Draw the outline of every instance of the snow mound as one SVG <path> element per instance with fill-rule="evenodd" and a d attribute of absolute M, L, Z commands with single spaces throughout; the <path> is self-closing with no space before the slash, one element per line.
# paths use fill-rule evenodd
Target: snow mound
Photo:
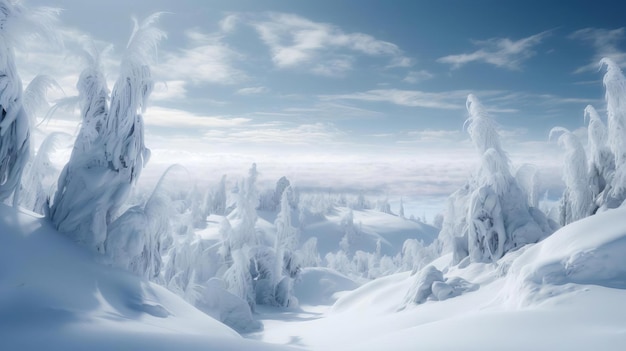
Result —
<path fill-rule="evenodd" d="M 529 247 L 517 258 L 512 262 L 508 274 L 507 285 L 503 291 L 505 298 L 511 306 L 519 307 L 543 301 L 548 298 L 564 292 L 574 290 L 573 284 L 582 285 L 597 285 L 611 288 L 626 289 L 626 218 L 626 208 L 620 208 L 592 216 L 576 222 L 562 228 L 539 244 Z"/>
<path fill-rule="evenodd" d="M 0 204 L 0 350 L 65 349 L 114 350 L 171 350 L 175 349 L 196 350 L 216 349 L 225 350 L 260 349 L 266 350 L 282 348 L 244 339 L 233 330 L 196 309 L 168 290 L 124 271 L 105 266 L 97 262 L 98 256 L 89 252 L 55 231 L 46 220 Z"/>
<path fill-rule="evenodd" d="M 336 300 L 339 292 L 348 291 L 356 289 L 359 285 L 351 279 L 333 270 L 325 268 L 316 267 L 314 268 L 305 268 L 301 271 L 300 276 L 296 281 L 294 287 L 294 293 L 301 305 L 330 305 Z"/>
<path fill-rule="evenodd" d="M 431 243 L 437 238 L 439 230 L 427 224 L 406 219 L 393 215 L 373 210 L 352 210 L 356 236 L 356 241 L 351 250 L 361 250 L 367 252 L 376 252 L 377 240 L 381 240 L 381 255 L 394 256 L 401 251 L 404 243 L 408 239 L 416 239 L 422 241 L 425 246 Z M 351 210 L 346 207 L 337 207 L 332 214 L 324 216 L 310 216 L 303 219 L 304 225 L 301 235 L 301 243 L 312 237 L 317 237 L 319 254 L 323 257 L 328 253 L 337 251 L 340 246 L 340 242 L 346 233 L 342 221 Z"/>

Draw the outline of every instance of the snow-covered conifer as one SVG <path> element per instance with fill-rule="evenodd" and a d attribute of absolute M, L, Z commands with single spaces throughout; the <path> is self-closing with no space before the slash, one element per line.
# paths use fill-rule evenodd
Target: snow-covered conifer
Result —
<path fill-rule="evenodd" d="M 24 42 L 27 34 L 34 34 L 41 37 L 57 41 L 56 30 L 52 28 L 59 10 L 47 8 L 29 9 L 20 1 L 0 0 L 0 64 L 0 177 L 0 202 L 8 199 L 19 186 L 23 170 L 30 156 L 30 129 L 31 119 L 28 115 L 24 102 L 28 104 L 29 96 L 23 97 L 22 84 L 15 65 L 14 47 Z"/>
<path fill-rule="evenodd" d="M 439 238 L 444 252 L 453 250 L 456 263 L 468 255 L 472 261 L 489 262 L 497 260 L 507 252 L 528 243 L 534 243 L 552 232 L 545 217 L 540 211 L 529 206 L 528 197 L 511 174 L 509 158 L 502 148 L 496 126 L 476 97 L 470 94 L 467 100 L 468 119 L 466 125 L 471 138 L 482 159 L 481 165 L 475 177 L 470 179 L 467 184 L 450 197 L 448 209 Z"/>
<path fill-rule="evenodd" d="M 587 159 L 584 148 L 577 137 L 567 129 L 560 127 L 555 127 L 550 132 L 550 139 L 559 134 L 558 143 L 565 149 L 566 153 L 564 161 L 564 170 L 563 177 L 566 184 L 566 188 L 564 196 L 562 200 L 561 219 L 561 225 L 565 225 L 588 216 L 592 214 L 593 208 L 593 195 L 589 184 Z"/>
<path fill-rule="evenodd" d="M 67 134 L 59 132 L 53 132 L 46 137 L 39 147 L 35 156 L 25 167 L 20 186 L 16 190 L 13 200 L 14 207 L 18 205 L 40 214 L 46 214 L 47 210 L 47 202 L 51 194 L 54 190 L 54 186 L 59 170 L 55 169 L 50 158 L 52 154 L 63 140 L 68 140 L 72 137 Z"/>
<path fill-rule="evenodd" d="M 107 228 L 128 196 L 150 154 L 144 144 L 143 133 L 143 118 L 141 114 L 145 109 L 153 84 L 149 65 L 152 54 L 158 42 L 164 37 L 164 33 L 153 25 L 159 17 L 156 13 L 139 24 L 135 20 L 135 26 L 122 61 L 119 77 L 113 89 L 110 105 L 107 105 L 108 91 L 102 70 L 97 57 L 91 60 L 81 75 L 77 85 L 83 122 L 71 158 L 59 177 L 58 186 L 50 212 L 51 219 L 59 231 L 66 233 L 75 240 L 84 244 L 96 251 L 103 252 L 107 233 Z"/>
<path fill-rule="evenodd" d="M 584 115 L 588 122 L 587 136 L 588 136 L 589 171 L 590 183 L 593 193 L 594 199 L 605 190 L 611 181 L 615 170 L 615 158 L 607 144 L 607 130 L 598 113 L 592 105 L 588 105 L 585 109 Z M 602 206 L 601 199 L 596 199 L 597 206 Z"/>

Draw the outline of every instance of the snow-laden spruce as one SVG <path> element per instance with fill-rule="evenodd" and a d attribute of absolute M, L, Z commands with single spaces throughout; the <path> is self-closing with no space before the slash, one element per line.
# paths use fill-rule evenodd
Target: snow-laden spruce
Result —
<path fill-rule="evenodd" d="M 114 86 L 108 106 L 108 90 L 99 59 L 94 55 L 81 75 L 77 85 L 83 122 L 70 159 L 59 178 L 58 187 L 50 213 L 51 218 L 58 230 L 96 251 L 103 252 L 108 226 L 115 218 L 120 207 L 126 199 L 132 186 L 137 180 L 150 154 L 144 143 L 142 114 L 146 107 L 153 85 L 149 64 L 157 44 L 166 34 L 154 26 L 159 14 L 149 17 L 140 24 L 136 23 L 121 64 L 119 77 Z"/>
<path fill-rule="evenodd" d="M 46 214 L 48 199 L 53 192 L 59 172 L 53 165 L 50 159 L 51 154 L 57 150 L 62 140 L 70 138 L 69 134 L 54 132 L 48 135 L 38 148 L 36 155 L 30 157 L 24 168 L 20 184 L 16 189 L 13 198 L 13 206 L 21 206 L 40 214 Z M 57 82 L 52 77 L 45 75 L 37 75 L 28 85 L 24 91 L 23 98 L 23 106 L 29 119 L 30 129 L 35 130 L 37 126 L 37 116 L 46 112 L 50 107 L 47 97 L 47 93 L 51 88 L 61 89 Z"/>
<path fill-rule="evenodd" d="M 595 202 L 594 210 L 601 206 L 604 201 L 598 195 L 603 193 L 612 180 L 615 170 L 615 159 L 613 154 L 607 144 L 607 129 L 596 110 L 591 104 L 585 108 L 584 117 L 588 122 L 587 134 L 588 138 L 588 147 L 589 177 L 591 189 Z"/>
<path fill-rule="evenodd" d="M 549 223 L 544 214 L 537 209 L 529 206 L 528 196 L 511 173 L 509 158 L 502 148 L 495 123 L 475 96 L 470 94 L 467 99 L 467 108 L 469 115 L 466 125 L 471 138 L 482 159 L 481 164 L 475 176 L 470 179 L 466 185 L 450 196 L 448 209 L 440 236 L 444 252 L 453 251 L 455 264 L 466 257 L 475 262 L 492 262 L 498 260 L 507 252 L 529 243 L 534 243 L 553 232 L 554 225 Z"/>
<path fill-rule="evenodd" d="M 17 71 L 14 52 L 14 48 L 29 39 L 28 35 L 34 34 L 53 42 L 59 41 L 53 28 L 59 10 L 48 8 L 29 9 L 20 1 L 0 0 L 0 125 L 0 202 L 8 199 L 19 186 L 23 170 L 30 156 L 30 118 L 24 105 L 25 99 L 22 89 L 22 83 Z M 26 100 L 30 102 L 30 94 L 26 94 Z"/>
<path fill-rule="evenodd" d="M 603 82 L 605 89 L 605 98 L 607 105 L 607 121 L 606 144 L 600 142 L 597 148 L 589 150 L 596 155 L 605 144 L 612 154 L 614 161 L 612 162 L 608 159 L 611 155 L 604 151 L 605 156 L 598 159 L 593 156 L 595 161 L 602 162 L 598 167 L 605 170 L 605 179 L 608 183 L 603 192 L 597 199 L 598 205 L 602 211 L 607 209 L 619 207 L 626 198 L 626 99 L 626 79 L 618 65 L 609 58 L 603 58 L 600 62 L 601 66 L 606 67 L 606 72 L 603 78 Z M 589 131 L 600 134 L 593 138 L 598 141 L 602 134 L 598 125 L 599 118 L 593 109 L 586 110 L 590 118 Z M 592 120 L 595 122 L 592 129 Z"/>
<path fill-rule="evenodd" d="M 52 132 L 43 141 L 39 147 L 35 156 L 26 165 L 22 177 L 20 186 L 16 190 L 13 200 L 13 205 L 23 207 L 32 211 L 43 215 L 47 214 L 49 197 L 54 191 L 59 171 L 53 164 L 51 160 L 51 155 L 60 147 L 63 142 L 71 139 L 71 135 L 61 132 Z"/>
<path fill-rule="evenodd" d="M 561 202 L 560 209 L 560 224 L 565 225 L 581 219 L 591 215 L 594 209 L 593 202 L 593 196 L 588 175 L 588 166 L 587 159 L 584 148 L 577 137 L 567 129 L 562 127 L 554 127 L 550 132 L 549 138 L 552 140 L 558 135 L 558 144 L 565 149 L 564 169 L 563 176 L 566 186 Z"/>

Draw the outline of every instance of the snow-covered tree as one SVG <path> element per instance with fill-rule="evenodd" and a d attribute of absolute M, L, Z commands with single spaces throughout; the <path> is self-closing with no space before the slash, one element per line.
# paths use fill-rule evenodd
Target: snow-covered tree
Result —
<path fill-rule="evenodd" d="M 376 205 L 376 210 L 383 213 L 392 214 L 391 207 L 390 205 L 387 197 L 383 198 L 385 199 L 381 199 L 377 200 Z"/>
<path fill-rule="evenodd" d="M 226 188 L 226 182 L 227 176 L 223 175 L 219 183 L 213 192 L 208 204 L 209 210 L 207 214 L 213 214 L 222 215 L 222 216 L 226 214 L 227 199 Z"/>
<path fill-rule="evenodd" d="M 585 109 L 584 115 L 586 120 L 588 120 L 588 127 L 587 131 L 588 141 L 588 154 L 590 185 L 597 207 L 602 205 L 602 198 L 597 198 L 599 194 L 603 193 L 612 180 L 615 169 L 615 158 L 607 144 L 607 130 L 598 113 L 592 105 L 588 105 Z"/>
<path fill-rule="evenodd" d="M 225 283 L 227 291 L 247 302 L 253 312 L 256 305 L 256 297 L 252 277 L 250 273 L 250 261 L 247 253 L 243 252 L 242 249 L 232 250 L 233 263 L 224 274 L 223 279 Z"/>
<path fill-rule="evenodd" d="M 54 190 L 54 186 L 59 170 L 54 167 L 50 158 L 52 154 L 63 140 L 69 140 L 71 136 L 67 134 L 59 132 L 55 132 L 49 134 L 40 145 L 34 158 L 29 161 L 24 170 L 20 186 L 16 190 L 13 200 L 14 207 L 18 205 L 40 214 L 46 214 L 48 208 L 47 201 Z"/>
<path fill-rule="evenodd" d="M 233 243 L 233 248 L 238 249 L 246 245 L 250 247 L 254 246 L 258 244 L 258 240 L 255 227 L 258 217 L 256 210 L 259 203 L 259 194 L 256 185 L 258 174 L 256 165 L 254 162 L 248 172 L 248 177 L 243 180 L 239 189 L 237 200 L 237 212 L 231 215 L 239 219 L 239 224 L 234 228 L 234 232 L 237 238 Z"/>
<path fill-rule="evenodd" d="M 401 218 L 405 218 L 404 207 L 403 202 L 403 198 L 400 199 L 399 211 L 399 215 Z"/>
<path fill-rule="evenodd" d="M 538 208 L 539 204 L 540 193 L 541 185 L 539 179 L 539 173 L 537 169 L 534 165 L 528 164 L 524 164 L 519 167 L 515 173 L 515 178 L 517 182 L 523 191 L 527 194 L 528 198 L 528 205 L 531 207 Z"/>
<path fill-rule="evenodd" d="M 117 212 L 128 196 L 130 189 L 136 182 L 144 165 L 148 161 L 150 153 L 144 144 L 143 131 L 143 118 L 141 114 L 146 108 L 147 101 L 152 91 L 153 83 L 149 64 L 157 43 L 166 35 L 154 25 L 160 15 L 156 14 L 149 17 L 140 24 L 135 21 L 135 26 L 122 61 L 119 76 L 114 86 L 109 106 L 107 105 L 108 91 L 102 70 L 97 57 L 91 60 L 81 75 L 77 85 L 83 122 L 69 161 L 59 177 L 58 186 L 50 212 L 50 217 L 59 231 L 66 233 L 75 240 L 99 252 L 103 252 L 107 233 L 107 226 L 115 219 Z"/>
<path fill-rule="evenodd" d="M 607 103 L 608 123 L 608 144 L 615 157 L 616 170 L 619 177 L 624 176 L 626 165 L 626 79 L 618 65 L 614 61 L 609 58 L 603 58 L 600 62 L 601 65 L 606 66 L 606 72 L 603 79 L 603 83 L 606 89 L 605 98 Z"/>
<path fill-rule="evenodd" d="M 626 79 L 622 71 L 616 63 L 608 58 L 603 58 L 600 62 L 601 66 L 606 66 L 606 72 L 603 78 L 603 83 L 605 87 L 605 97 L 607 105 L 607 140 L 608 146 L 614 157 L 615 170 L 603 194 L 598 200 L 601 210 L 619 207 L 623 203 L 626 198 L 626 90 Z M 590 111 L 589 117 L 592 118 L 593 111 Z M 605 166 L 610 169 L 610 163 Z"/>
<path fill-rule="evenodd" d="M 590 185 L 588 174 L 588 168 L 587 159 L 584 148 L 577 137 L 567 129 L 560 127 L 555 127 L 550 132 L 550 139 L 553 139 L 557 134 L 559 144 L 565 149 L 566 153 L 564 161 L 564 169 L 563 176 L 566 186 L 565 192 L 561 201 L 561 213 L 560 217 L 561 225 L 565 225 L 586 217 L 592 214 L 594 208 L 593 203 L 593 196 Z"/>
<path fill-rule="evenodd" d="M 553 231 L 553 227 L 541 212 L 528 204 L 528 197 L 511 174 L 509 158 L 502 148 L 495 123 L 475 96 L 470 94 L 467 100 L 467 108 L 469 115 L 466 125 L 472 141 L 478 151 L 482 161 L 477 173 L 467 184 L 450 197 L 448 209 L 439 238 L 444 252 L 453 250 L 456 263 L 468 255 L 471 261 L 484 262 L 496 261 L 507 252 L 528 243 L 536 242 Z"/>
<path fill-rule="evenodd" d="M 275 221 L 276 231 L 276 236 L 275 247 L 277 271 L 276 279 L 273 283 L 276 303 L 281 306 L 290 306 L 297 305 L 297 301 L 293 295 L 293 281 L 297 276 L 300 270 L 300 262 L 296 252 L 299 242 L 296 229 L 291 225 L 291 207 L 289 203 L 289 194 L 292 188 L 288 187 L 283 189 L 280 201 L 280 210 Z"/>
<path fill-rule="evenodd" d="M 297 255 L 302 267 L 318 267 L 321 263 L 321 259 L 319 253 L 317 249 L 317 237 L 312 237 L 305 241 L 299 250 L 297 250 Z"/>
<path fill-rule="evenodd" d="M 354 215 L 352 209 L 349 209 L 347 213 L 343 216 L 340 223 L 344 233 L 339 245 L 340 245 L 341 249 L 347 253 L 353 250 L 355 244 L 358 239 L 359 235 L 359 231 L 354 222 Z"/>
<path fill-rule="evenodd" d="M 15 62 L 14 48 L 24 42 L 29 41 L 27 36 L 31 34 L 54 41 L 58 40 L 54 26 L 58 10 L 47 8 L 28 9 L 21 1 L 0 0 L 0 162 L 0 202 L 8 199 L 19 186 L 23 170 L 30 156 L 30 129 L 31 119 L 23 103 L 28 103 L 29 97 L 23 95 L 21 79 L 18 74 Z"/>
<path fill-rule="evenodd" d="M 145 204 L 131 207 L 109 225 L 105 246 L 107 255 L 114 264 L 146 278 L 152 280 L 157 280 L 163 269 L 163 258 L 167 249 L 172 249 L 172 254 L 180 253 L 181 248 L 176 245 L 187 242 L 186 238 L 179 239 L 175 236 L 188 233 L 178 231 L 181 220 L 188 208 L 187 200 L 191 192 L 189 172 L 181 165 L 171 165 L 163 174 Z M 170 257 L 169 263 L 171 274 L 164 280 L 167 285 L 174 275 L 184 269 L 172 266 L 180 263 Z M 186 279 L 183 288 L 187 286 Z M 189 272 L 188 267 L 183 268 Z"/>

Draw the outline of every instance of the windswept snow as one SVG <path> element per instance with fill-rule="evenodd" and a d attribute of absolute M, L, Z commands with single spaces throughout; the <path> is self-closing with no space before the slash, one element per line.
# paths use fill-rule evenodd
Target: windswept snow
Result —
<path fill-rule="evenodd" d="M 443 280 L 463 279 L 480 287 L 442 301 L 429 294 L 420 305 L 410 304 L 402 309 L 405 296 L 421 272 L 412 275 L 406 272 L 379 278 L 341 296 L 331 309 L 303 311 L 300 319 L 291 318 L 289 322 L 273 321 L 257 338 L 269 342 L 282 344 L 296 339 L 299 345 L 315 350 L 378 350 L 382 349 L 405 350 L 423 349 L 430 350 L 557 350 L 622 350 L 626 342 L 626 306 L 623 302 L 626 297 L 626 258 L 626 208 L 603 213 L 566 226 L 541 242 L 510 253 L 495 263 L 464 263 L 446 268 L 452 260 L 451 255 L 444 256 L 423 270 L 440 270 Z"/>
<path fill-rule="evenodd" d="M 0 350 L 63 350 L 78 349 L 101 350 L 171 350 L 175 349 L 196 350 L 216 349 L 223 350 L 263 349 L 272 350 L 278 347 L 242 339 L 236 332 L 198 310 L 164 288 L 126 272 L 103 265 L 95 256 L 55 231 L 47 221 L 33 214 L 0 205 L 0 300 Z"/>

